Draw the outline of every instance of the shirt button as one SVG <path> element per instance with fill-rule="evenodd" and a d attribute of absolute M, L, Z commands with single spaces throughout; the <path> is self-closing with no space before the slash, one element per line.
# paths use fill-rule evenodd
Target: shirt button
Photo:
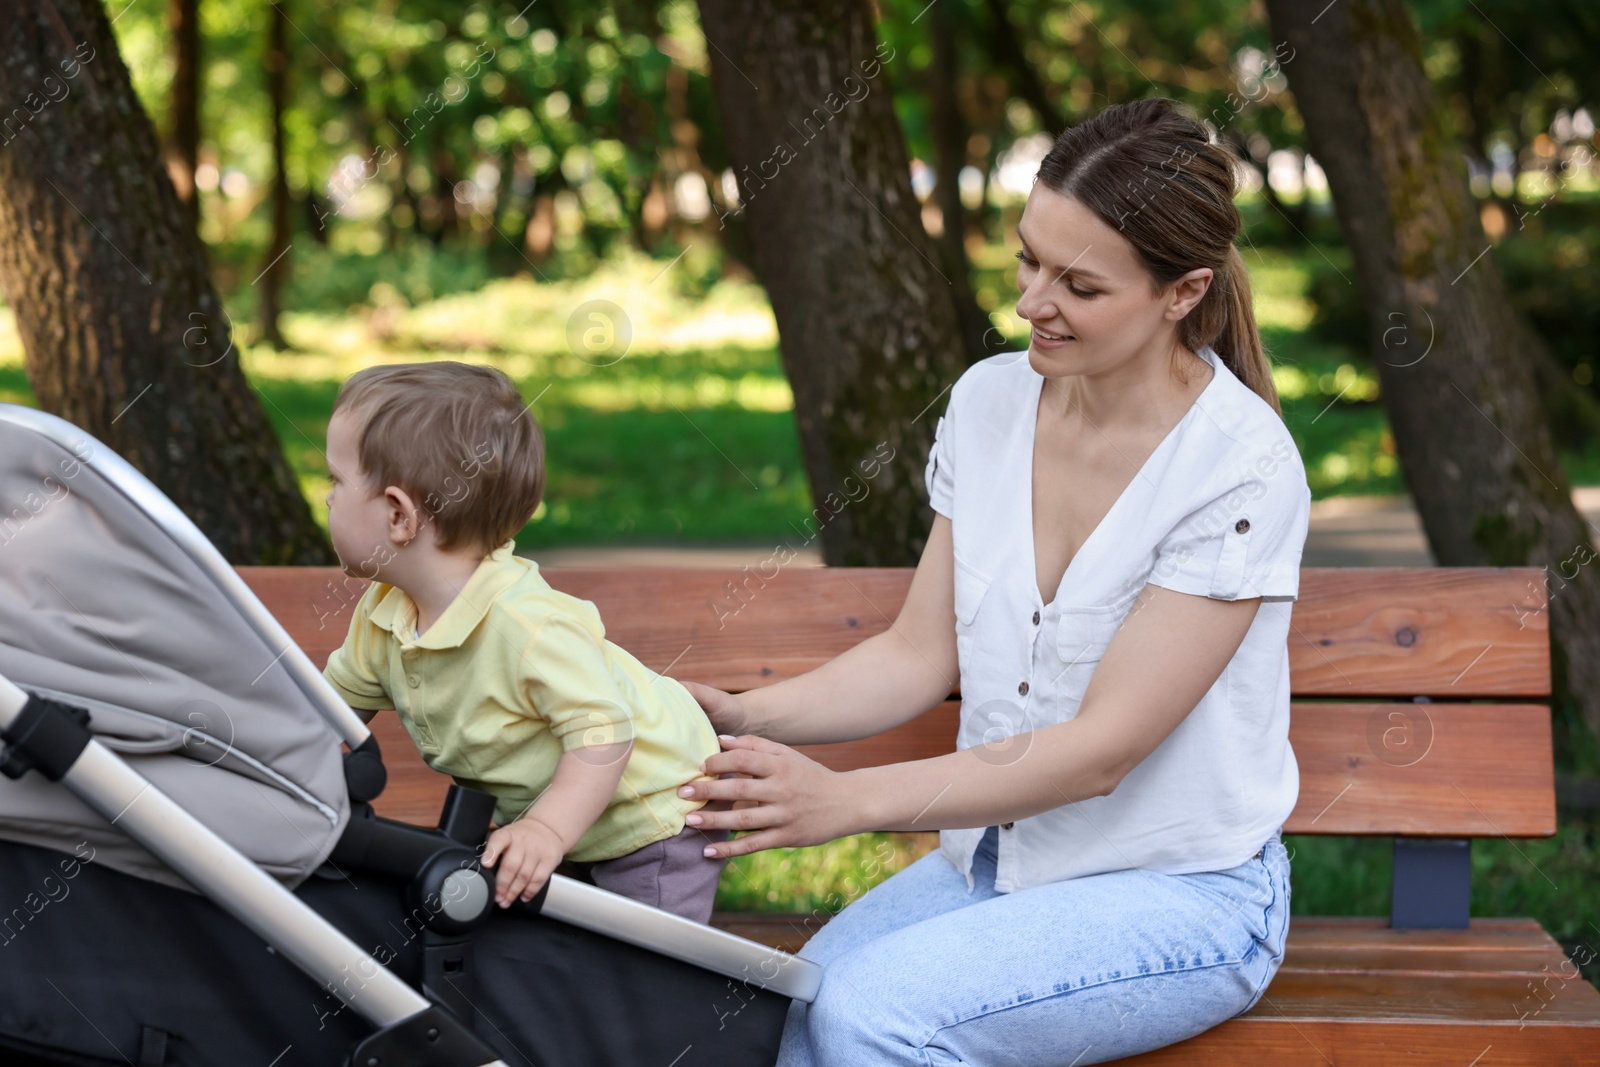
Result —
<path fill-rule="evenodd" d="M 406 679 L 408 685 L 412 688 L 417 688 L 420 683 L 419 677 L 412 675 L 408 675 Z"/>
<path fill-rule="evenodd" d="M 1249 520 L 1245 518 L 1241 518 L 1234 527 L 1236 532 L 1242 534 L 1246 532 L 1250 529 L 1250 524 Z"/>
<path fill-rule="evenodd" d="M 1011 830 L 1014 826 L 1014 822 L 1007 822 L 1002 824 L 1001 828 L 1007 830 Z"/>
<path fill-rule="evenodd" d="M 1041 616 L 1040 612 L 1036 610 L 1032 616 L 1032 623 L 1037 626 L 1040 622 Z"/>
<path fill-rule="evenodd" d="M 1029 683 L 1026 681 L 1022 681 L 1019 685 L 1018 690 L 1019 694 L 1026 696 L 1029 691 Z"/>

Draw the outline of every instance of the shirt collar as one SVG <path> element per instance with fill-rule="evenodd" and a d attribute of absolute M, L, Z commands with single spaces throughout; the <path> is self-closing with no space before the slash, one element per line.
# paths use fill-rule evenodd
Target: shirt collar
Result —
<path fill-rule="evenodd" d="M 427 649 L 449 649 L 459 647 L 484 618 L 494 600 L 536 564 L 514 555 L 515 539 L 506 542 L 485 557 L 438 620 L 419 638 L 413 639 L 417 617 L 416 604 L 404 590 L 390 585 L 369 615 L 374 624 L 392 633 L 401 644 Z"/>

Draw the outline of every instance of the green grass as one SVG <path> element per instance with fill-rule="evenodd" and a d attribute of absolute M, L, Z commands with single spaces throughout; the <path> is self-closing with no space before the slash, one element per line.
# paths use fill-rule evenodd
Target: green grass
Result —
<path fill-rule="evenodd" d="M 722 910 L 831 915 L 896 872 L 937 848 L 936 834 L 868 833 L 844 838 L 822 847 L 772 849 L 730 859 L 720 881 L 716 907 Z"/>

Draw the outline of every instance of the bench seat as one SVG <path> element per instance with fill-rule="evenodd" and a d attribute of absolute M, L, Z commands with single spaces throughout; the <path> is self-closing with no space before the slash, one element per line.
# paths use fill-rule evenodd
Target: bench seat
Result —
<path fill-rule="evenodd" d="M 1291 919 L 1284 962 L 1263 998 L 1251 1011 L 1186 1042 L 1118 1062 L 1153 1067 L 1172 1064 L 1231 1067 L 1241 1062 L 1241 1052 L 1280 1064 L 1379 1064 L 1456 1067 L 1523 1064 L 1533 1067 L 1600 1063 L 1600 993 L 1579 977 L 1558 944 L 1532 918 L 1474 918 L 1467 930 L 1395 930 L 1381 917 L 1295 917 Z M 730 932 L 791 952 L 799 951 L 817 920 L 813 916 L 717 912 L 712 923 Z"/>

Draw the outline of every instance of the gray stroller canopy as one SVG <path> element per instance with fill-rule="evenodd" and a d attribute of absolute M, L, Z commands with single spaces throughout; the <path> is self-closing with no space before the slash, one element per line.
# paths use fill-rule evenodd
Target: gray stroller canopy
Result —
<path fill-rule="evenodd" d="M 244 855 L 292 889 L 325 859 L 343 832 L 350 811 L 339 742 L 360 743 L 365 728 L 201 532 L 151 483 L 103 444 L 61 419 L 27 408 L 0 403 L 0 673 L 23 688 L 89 709 L 95 737 Z M 0 780 L 0 838 L 48 847 L 153 881 L 190 888 L 183 880 L 73 795 L 37 773 Z"/>

